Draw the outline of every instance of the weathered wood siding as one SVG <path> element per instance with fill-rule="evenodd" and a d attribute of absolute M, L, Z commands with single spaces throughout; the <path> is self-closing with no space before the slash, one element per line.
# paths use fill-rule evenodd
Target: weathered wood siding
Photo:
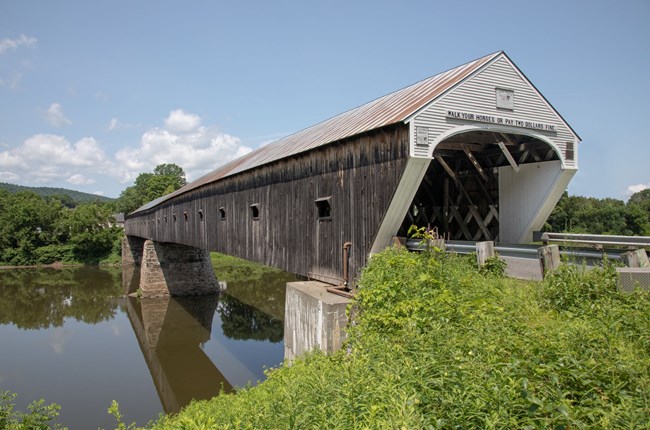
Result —
<path fill-rule="evenodd" d="M 217 181 L 176 197 L 150 210 L 127 217 L 125 228 L 128 235 L 150 238 L 157 241 L 179 243 L 208 249 L 239 257 L 331 283 L 339 282 L 343 272 L 342 247 L 346 241 L 351 241 L 350 272 L 354 277 L 365 264 L 379 227 L 399 182 L 408 158 L 409 146 L 409 129 L 407 125 L 400 124 L 383 128 Z M 331 218 L 319 221 L 316 199 L 330 197 Z M 253 220 L 251 207 L 255 203 L 259 210 L 259 219 Z M 219 208 L 225 210 L 225 219 L 220 219 Z"/>

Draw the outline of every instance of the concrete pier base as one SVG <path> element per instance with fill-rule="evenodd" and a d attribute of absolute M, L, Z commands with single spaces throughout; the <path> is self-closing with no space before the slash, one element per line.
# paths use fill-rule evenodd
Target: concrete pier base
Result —
<path fill-rule="evenodd" d="M 211 264 L 209 252 L 202 249 L 179 244 L 163 243 L 146 240 L 143 249 L 143 255 L 140 274 L 140 289 L 143 297 L 156 297 L 210 294 L 219 293 L 219 285 Z"/>
<path fill-rule="evenodd" d="M 331 285 L 315 281 L 308 281 L 304 282 L 287 282 L 284 329 L 285 359 L 290 360 L 306 352 L 313 350 L 319 350 L 329 353 L 334 352 L 341 348 L 342 344 L 346 337 L 345 330 L 347 323 L 346 308 L 353 300 L 327 292 L 325 288 Z"/>

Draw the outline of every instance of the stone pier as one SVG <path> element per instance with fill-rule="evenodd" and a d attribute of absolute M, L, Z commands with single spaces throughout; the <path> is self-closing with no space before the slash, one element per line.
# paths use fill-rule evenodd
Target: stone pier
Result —
<path fill-rule="evenodd" d="M 138 237 L 125 235 L 122 241 L 122 250 L 121 254 L 122 260 L 122 283 L 125 295 L 134 293 L 138 290 L 140 282 L 140 272 L 145 240 L 146 239 Z"/>
<path fill-rule="evenodd" d="M 140 266 L 142 261 L 145 239 L 140 237 L 132 236 L 125 235 L 122 240 L 122 251 L 121 255 L 122 259 L 122 266 Z"/>
<path fill-rule="evenodd" d="M 151 240 L 145 240 L 140 275 L 140 289 L 143 297 L 156 297 L 211 294 L 219 292 L 219 284 L 211 264 L 209 252 L 202 249 L 184 245 L 168 243 L 155 242 Z"/>
<path fill-rule="evenodd" d="M 217 293 L 220 291 L 219 284 L 211 264 L 209 251 L 185 245 L 169 243 L 163 243 L 127 235 L 123 241 L 122 254 L 123 276 L 123 280 L 127 294 L 132 293 L 139 289 L 141 296 L 146 298 L 176 296 L 200 295 Z"/>

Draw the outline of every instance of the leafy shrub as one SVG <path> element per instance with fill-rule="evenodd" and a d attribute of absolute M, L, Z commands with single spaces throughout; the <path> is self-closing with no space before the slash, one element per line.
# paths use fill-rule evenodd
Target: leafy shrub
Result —
<path fill-rule="evenodd" d="M 580 308 L 590 307 L 593 303 L 617 295 L 617 275 L 614 266 L 605 262 L 603 266 L 588 270 L 575 264 L 562 264 L 559 268 L 548 275 L 545 280 L 542 296 L 542 301 L 546 306 L 559 311 L 571 310 L 576 311 Z"/>
<path fill-rule="evenodd" d="M 487 258 L 484 265 L 479 268 L 479 272 L 484 275 L 488 276 L 492 276 L 496 277 L 501 278 L 505 276 L 505 272 L 507 265 L 507 263 L 497 255 Z"/>
<path fill-rule="evenodd" d="M 50 264 L 56 262 L 75 262 L 75 257 L 74 246 L 69 244 L 64 245 L 49 245 L 37 248 L 34 253 L 34 259 L 37 264 Z"/>
<path fill-rule="evenodd" d="M 43 400 L 35 401 L 31 403 L 27 406 L 27 412 L 22 412 L 14 410 L 14 400 L 17 394 L 6 391 L 0 391 L 0 430 L 36 430 L 57 429 L 63 429 L 59 424 L 55 424 L 51 427 L 49 423 L 59 415 L 60 406 L 55 404 L 45 405 Z"/>

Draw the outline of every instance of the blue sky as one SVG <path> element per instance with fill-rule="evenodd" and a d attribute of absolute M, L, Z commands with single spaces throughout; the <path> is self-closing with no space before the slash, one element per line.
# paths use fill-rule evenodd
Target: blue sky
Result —
<path fill-rule="evenodd" d="M 503 49 L 584 140 L 579 147 L 580 170 L 569 187 L 570 194 L 627 199 L 631 192 L 650 186 L 650 146 L 645 128 L 650 120 L 650 1 L 426 1 L 186 1 L 62 1 L 0 0 L 0 181 L 37 186 L 58 186 L 115 197 L 139 175 L 166 161 L 183 166 L 191 180 L 248 151 L 425 78 L 493 52 Z"/>

